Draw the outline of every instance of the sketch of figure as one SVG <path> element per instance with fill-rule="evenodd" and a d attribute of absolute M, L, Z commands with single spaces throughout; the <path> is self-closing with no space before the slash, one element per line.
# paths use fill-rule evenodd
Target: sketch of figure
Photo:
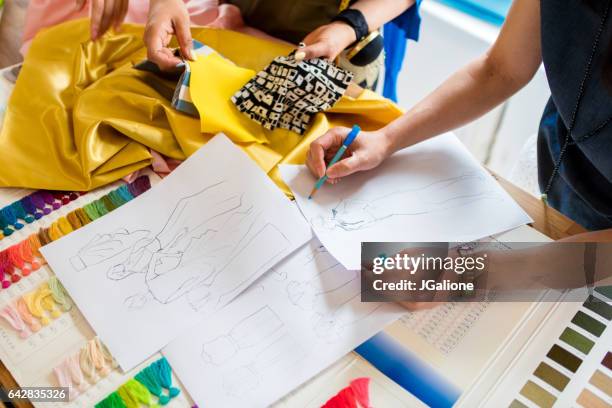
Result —
<path fill-rule="evenodd" d="M 323 307 L 327 308 L 346 303 L 346 299 L 351 299 L 355 294 L 355 286 L 350 284 L 359 278 L 359 271 L 348 271 L 338 263 L 326 269 L 308 281 L 292 281 L 287 284 L 287 292 L 290 302 L 304 310 L 310 311 L 321 312 Z M 358 286 L 357 293 L 359 293 Z"/>
<path fill-rule="evenodd" d="M 225 363 L 241 351 L 266 345 L 274 335 L 279 333 L 284 327 L 283 323 L 275 312 L 269 306 L 265 306 L 246 317 L 237 323 L 229 332 L 203 344 L 201 356 L 206 363 L 219 366 Z"/>
<path fill-rule="evenodd" d="M 197 310 L 215 299 L 208 299 L 211 292 L 228 296 L 242 284 L 230 278 L 223 279 L 222 272 L 233 267 L 248 265 L 252 277 L 264 268 L 268 270 L 290 243 L 287 237 L 274 225 L 260 220 L 261 210 L 255 208 L 243 193 L 237 193 L 230 183 L 218 182 L 190 196 L 180 199 L 160 232 L 151 237 L 138 230 L 138 240 L 125 238 L 125 234 L 121 234 L 122 241 L 134 243 L 128 250 L 118 251 L 118 235 L 110 236 L 106 241 L 108 247 L 105 251 L 99 241 L 90 243 L 79 252 L 79 259 L 84 264 L 89 261 L 100 263 L 120 254 L 127 254 L 109 269 L 107 278 L 120 281 L 136 274 L 142 274 L 146 291 L 126 298 L 126 305 L 130 308 L 142 307 L 147 301 L 152 299 L 163 304 L 171 302 L 185 296 L 193 308 Z M 253 252 L 259 254 L 261 260 L 257 265 L 246 261 Z M 106 260 L 103 255 L 95 258 L 95 254 L 105 254 Z"/>
<path fill-rule="evenodd" d="M 242 397 L 249 392 L 255 389 L 266 375 L 270 372 L 290 372 L 294 370 L 298 361 L 304 358 L 305 352 L 299 345 L 290 335 L 286 334 L 270 344 L 260 352 L 253 355 L 250 362 L 237 368 L 223 376 L 223 388 L 226 395 L 234 397 Z"/>
<path fill-rule="evenodd" d="M 367 317 L 381 306 L 376 303 L 364 303 L 360 302 L 361 291 L 359 281 L 360 275 L 359 271 L 349 271 L 336 261 L 323 247 L 319 247 L 305 262 L 310 263 L 316 263 L 318 269 L 322 271 L 306 280 L 292 280 L 286 286 L 287 295 L 291 303 L 303 310 L 312 313 L 312 328 L 317 335 L 328 342 L 333 342 L 340 337 L 347 326 L 354 324 Z"/>
<path fill-rule="evenodd" d="M 331 313 L 323 314 L 316 316 L 313 322 L 313 328 L 315 333 L 322 339 L 329 343 L 336 341 L 343 336 L 348 326 L 353 326 L 367 318 L 381 308 L 383 304 L 372 302 L 360 302 L 361 293 L 357 293 L 353 298 L 349 299 L 344 303 L 338 307 Z"/>
<path fill-rule="evenodd" d="M 76 255 L 70 258 L 70 262 L 75 270 L 79 271 L 104 262 L 124 252 L 132 249 L 132 247 L 140 242 L 149 242 L 148 237 L 151 232 L 145 230 L 130 232 L 124 228 L 115 231 L 109 234 L 98 234 L 85 246 L 80 249 Z"/>
<path fill-rule="evenodd" d="M 488 199 L 503 199 L 494 191 L 489 188 L 484 177 L 477 173 L 467 173 L 459 176 L 435 182 L 422 187 L 407 189 L 400 189 L 369 200 L 342 199 L 332 210 L 328 217 L 318 217 L 310 221 L 315 225 L 322 226 L 330 230 L 340 229 L 350 231 L 365 229 L 379 222 L 393 217 L 406 216 L 416 216 L 461 207 L 477 201 Z"/>

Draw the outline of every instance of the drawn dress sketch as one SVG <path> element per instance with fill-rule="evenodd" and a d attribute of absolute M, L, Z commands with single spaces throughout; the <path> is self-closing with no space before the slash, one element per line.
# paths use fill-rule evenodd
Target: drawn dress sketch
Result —
<path fill-rule="evenodd" d="M 491 199 L 497 199 L 501 200 L 504 198 L 488 187 L 483 175 L 476 172 L 469 172 L 458 176 L 437 181 L 422 187 L 399 190 L 381 195 L 370 200 L 342 199 L 332 208 L 331 213 L 326 217 L 319 216 L 311 220 L 312 224 L 321 226 L 331 231 L 338 229 L 346 231 L 352 231 L 366 229 L 381 221 L 394 217 L 416 216 L 438 212 L 465 206 L 477 201 Z M 473 185 L 480 185 L 480 190 L 474 190 Z M 444 197 L 435 200 L 427 197 Z M 391 203 L 397 203 L 396 208 Z"/>
<path fill-rule="evenodd" d="M 358 271 L 348 271 L 332 257 L 321 244 L 315 246 L 306 245 L 290 258 L 273 268 L 257 286 L 252 287 L 232 303 L 234 309 L 243 316 L 221 333 L 202 342 L 200 356 L 202 364 L 221 373 L 223 391 L 227 396 L 240 398 L 257 388 L 270 372 L 290 372 L 313 351 L 301 348 L 289 328 L 292 324 L 286 320 L 288 316 L 303 323 L 320 342 L 330 344 L 345 338 L 352 326 L 367 318 L 380 308 L 380 303 L 360 303 L 360 275 Z M 261 299 L 263 304 L 254 311 L 249 307 L 248 297 Z"/>
<path fill-rule="evenodd" d="M 377 303 L 364 303 L 360 301 L 361 289 L 359 281 L 361 272 L 347 270 L 329 254 L 322 244 L 302 260 L 305 268 L 310 264 L 314 263 L 320 272 L 303 280 L 291 280 L 286 287 L 287 297 L 292 304 L 307 312 L 312 313 L 312 327 L 315 334 L 322 339 L 328 342 L 334 342 L 348 326 L 353 325 L 375 312 L 381 305 Z"/>
<path fill-rule="evenodd" d="M 208 341 L 202 345 L 201 357 L 204 363 L 214 366 L 218 369 L 226 372 L 223 376 L 223 388 L 225 393 L 230 396 L 240 397 L 257 386 L 268 370 L 277 369 L 281 366 L 290 369 L 292 364 L 303 357 L 303 352 L 289 333 L 280 317 L 269 306 L 265 305 L 236 323 L 228 332 Z M 227 364 L 241 353 L 246 353 L 251 357 L 248 362 L 233 367 Z M 226 371 L 225 367 L 231 367 Z"/>
<path fill-rule="evenodd" d="M 192 195 L 179 200 L 161 230 L 154 236 L 151 231 L 129 231 L 124 229 L 108 234 L 97 235 L 70 260 L 75 270 L 82 270 L 88 267 L 116 259 L 105 275 L 108 279 L 118 281 L 137 275 L 142 276 L 143 291 L 125 299 L 128 308 L 140 308 L 151 299 L 165 305 L 185 296 L 193 309 L 198 310 L 211 301 L 210 293 L 229 295 L 240 285 L 230 279 L 228 285 L 223 285 L 218 278 L 227 268 L 249 265 L 250 274 L 244 281 L 270 267 L 290 244 L 289 239 L 273 223 L 260 221 L 263 210 L 255 208 L 245 193 L 237 193 L 229 183 L 221 181 L 206 187 Z M 258 252 L 260 261 L 255 265 L 246 261 L 245 256 Z"/>

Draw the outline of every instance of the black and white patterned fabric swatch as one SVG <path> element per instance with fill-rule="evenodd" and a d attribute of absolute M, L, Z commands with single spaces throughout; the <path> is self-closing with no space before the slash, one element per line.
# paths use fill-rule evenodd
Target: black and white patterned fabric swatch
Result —
<path fill-rule="evenodd" d="M 265 69 L 261 71 L 232 97 L 232 101 L 240 111 L 269 130 L 273 130 L 279 127 L 293 131 L 301 135 L 306 131 L 312 118 L 316 113 L 330 109 L 341 97 L 348 87 L 353 77 L 352 73 L 346 71 L 323 59 L 304 60 L 299 62 L 291 55 L 275 58 Z"/>

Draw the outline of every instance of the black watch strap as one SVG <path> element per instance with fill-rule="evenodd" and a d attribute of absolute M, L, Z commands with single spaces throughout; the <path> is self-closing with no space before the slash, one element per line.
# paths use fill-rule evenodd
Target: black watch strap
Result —
<path fill-rule="evenodd" d="M 332 21 L 341 21 L 347 24 L 353 28 L 355 32 L 356 36 L 356 41 L 360 40 L 369 34 L 369 28 L 366 20 L 363 14 L 360 10 L 354 9 L 348 9 L 344 10 L 332 19 Z"/>

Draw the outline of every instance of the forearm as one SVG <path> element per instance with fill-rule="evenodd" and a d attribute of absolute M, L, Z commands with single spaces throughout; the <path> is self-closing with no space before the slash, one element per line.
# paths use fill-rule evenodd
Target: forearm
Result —
<path fill-rule="evenodd" d="M 562 241 L 558 243 L 553 243 L 530 248 L 507 251 L 493 251 L 489 253 L 489 274 L 491 286 L 504 287 L 508 289 L 520 289 L 540 285 L 561 290 L 583 287 L 591 283 L 595 286 L 607 286 L 612 285 L 612 243 L 601 241 L 592 248 L 592 253 L 588 250 L 587 245 L 579 241 Z M 592 272 L 592 277 L 586 276 Z"/>
<path fill-rule="evenodd" d="M 374 31 L 401 14 L 410 7 L 415 4 L 415 0 L 359 0 L 350 7 L 361 11 L 366 19 L 370 31 Z"/>
<path fill-rule="evenodd" d="M 521 85 L 505 78 L 503 74 L 496 69 L 495 64 L 490 61 L 489 56 L 485 55 L 474 61 L 453 75 L 438 88 L 399 119 L 391 123 L 383 129 L 389 140 L 392 152 L 403 148 L 464 125 L 483 115 L 507 99 L 519 89 Z"/>
<path fill-rule="evenodd" d="M 391 152 L 408 146 L 465 124 L 479 117 L 504 101 L 528 83 L 536 72 L 542 61 L 540 43 L 540 17 L 539 2 L 532 0 L 515 0 L 497 39 L 488 52 L 459 71 L 401 118 L 387 126 L 383 131 L 387 136 Z"/>

